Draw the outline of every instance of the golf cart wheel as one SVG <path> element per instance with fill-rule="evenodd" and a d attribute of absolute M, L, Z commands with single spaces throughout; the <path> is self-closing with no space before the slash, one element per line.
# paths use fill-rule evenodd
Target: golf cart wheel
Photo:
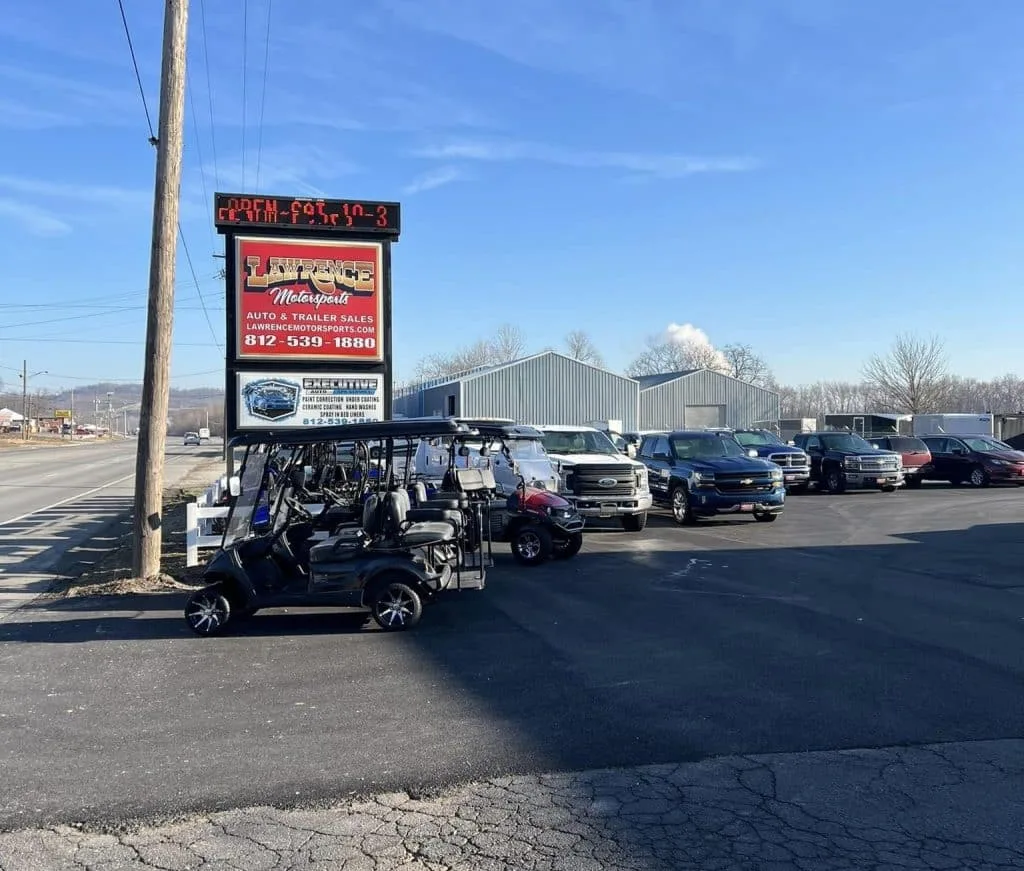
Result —
<path fill-rule="evenodd" d="M 647 512 L 643 512 L 639 514 L 629 515 L 624 515 L 621 519 L 624 530 L 630 532 L 639 532 L 644 530 L 647 524 Z"/>
<path fill-rule="evenodd" d="M 972 486 L 977 487 L 986 487 L 990 486 L 990 478 L 986 471 L 980 466 L 976 466 L 971 469 L 969 480 Z"/>
<path fill-rule="evenodd" d="M 582 547 L 583 539 L 583 535 L 581 531 L 570 535 L 568 537 L 557 540 L 553 543 L 552 557 L 556 559 L 569 559 L 576 555 Z"/>
<path fill-rule="evenodd" d="M 370 603 L 370 609 L 374 620 L 384 631 L 400 631 L 410 629 L 418 623 L 422 615 L 423 605 L 421 597 L 413 587 L 401 581 L 396 580 L 383 583 L 374 593 Z"/>
<path fill-rule="evenodd" d="M 759 522 L 769 523 L 777 520 L 780 515 L 777 513 L 764 512 L 754 513 L 754 519 Z"/>
<path fill-rule="evenodd" d="M 192 632 L 201 637 L 208 637 L 220 634 L 224 631 L 231 619 L 231 605 L 220 584 L 215 584 L 194 592 L 187 601 L 184 611 L 185 620 Z"/>
<path fill-rule="evenodd" d="M 513 535 L 511 542 L 511 547 L 513 558 L 522 565 L 531 566 L 539 565 L 550 558 L 554 550 L 554 546 L 551 535 L 545 527 L 527 523 L 520 526 Z"/>

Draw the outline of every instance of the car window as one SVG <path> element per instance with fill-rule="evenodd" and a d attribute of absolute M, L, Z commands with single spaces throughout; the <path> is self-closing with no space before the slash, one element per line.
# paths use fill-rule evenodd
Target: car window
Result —
<path fill-rule="evenodd" d="M 734 437 L 739 444 L 745 447 L 777 446 L 785 444 L 779 438 L 766 431 L 752 431 L 750 432 L 735 432 Z"/>
<path fill-rule="evenodd" d="M 886 439 L 890 449 L 896 451 L 904 453 L 919 452 L 924 452 L 929 450 L 925 442 L 919 438 L 907 437 L 902 436 Z"/>
<path fill-rule="evenodd" d="M 654 443 L 653 452 L 655 456 L 662 455 L 666 456 L 670 455 L 668 440 L 666 437 L 662 436 L 657 438 Z"/>
<path fill-rule="evenodd" d="M 820 439 L 816 436 L 811 436 L 806 439 L 804 446 L 807 450 L 813 449 L 820 449 Z"/>
<path fill-rule="evenodd" d="M 1014 449 L 992 438 L 982 437 L 968 437 L 962 440 L 970 450 L 982 452 L 1001 452 Z"/>
<path fill-rule="evenodd" d="M 948 439 L 939 437 L 930 437 L 922 440 L 932 453 L 947 453 Z"/>
<path fill-rule="evenodd" d="M 714 435 L 689 435 L 672 437 L 672 441 L 675 457 L 683 460 L 694 459 L 707 459 L 727 457 L 745 456 L 745 450 L 732 438 L 724 438 Z"/>
<path fill-rule="evenodd" d="M 657 439 L 653 437 L 645 437 L 642 441 L 639 452 L 639 456 L 650 459 L 653 458 L 654 449 L 654 445 Z"/>

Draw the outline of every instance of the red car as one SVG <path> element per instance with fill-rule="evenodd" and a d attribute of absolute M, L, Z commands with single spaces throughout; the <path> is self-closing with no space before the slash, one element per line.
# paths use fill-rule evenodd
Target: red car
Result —
<path fill-rule="evenodd" d="M 905 483 L 908 489 L 920 487 L 927 474 L 931 471 L 932 459 L 929 447 L 920 438 L 896 435 L 869 438 L 868 440 L 874 447 L 895 452 L 901 453 Z"/>

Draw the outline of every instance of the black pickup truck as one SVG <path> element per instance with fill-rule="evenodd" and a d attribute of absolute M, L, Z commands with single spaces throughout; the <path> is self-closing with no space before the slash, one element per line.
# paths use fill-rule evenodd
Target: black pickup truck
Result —
<path fill-rule="evenodd" d="M 905 483 L 901 456 L 894 452 L 877 449 L 857 434 L 850 432 L 827 432 L 799 433 L 794 438 L 794 444 L 809 455 L 811 463 L 811 481 L 817 485 L 818 489 L 832 493 L 841 493 L 849 489 L 880 489 L 886 492 L 893 492 Z"/>

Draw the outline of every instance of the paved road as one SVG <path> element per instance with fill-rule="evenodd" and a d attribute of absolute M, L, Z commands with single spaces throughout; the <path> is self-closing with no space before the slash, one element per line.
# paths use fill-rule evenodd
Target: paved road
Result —
<path fill-rule="evenodd" d="M 0 618 L 47 588 L 51 573 L 68 549 L 83 543 L 101 532 L 112 520 L 130 510 L 133 495 L 136 442 L 132 440 L 101 444 L 83 442 L 73 446 L 0 450 Z M 172 439 L 167 450 L 166 480 L 169 486 L 186 474 L 197 462 L 217 456 L 223 448 L 220 444 L 186 448 Z"/>
<path fill-rule="evenodd" d="M 429 788 L 506 774 L 685 762 L 720 756 L 817 751 L 945 743 L 949 746 L 1024 738 L 1024 611 L 1022 491 L 936 487 L 913 493 L 794 497 L 779 523 L 721 522 L 683 530 L 656 518 L 643 535 L 593 531 L 576 560 L 522 572 L 503 556 L 485 592 L 455 595 L 431 608 L 413 634 L 389 635 L 363 629 L 361 619 L 323 612 L 260 615 L 243 634 L 203 641 L 187 636 L 177 596 L 51 604 L 0 623 L 0 767 L 4 772 L 0 828 L 79 820 L 113 820 L 281 802 L 314 802 L 372 790 Z"/>

